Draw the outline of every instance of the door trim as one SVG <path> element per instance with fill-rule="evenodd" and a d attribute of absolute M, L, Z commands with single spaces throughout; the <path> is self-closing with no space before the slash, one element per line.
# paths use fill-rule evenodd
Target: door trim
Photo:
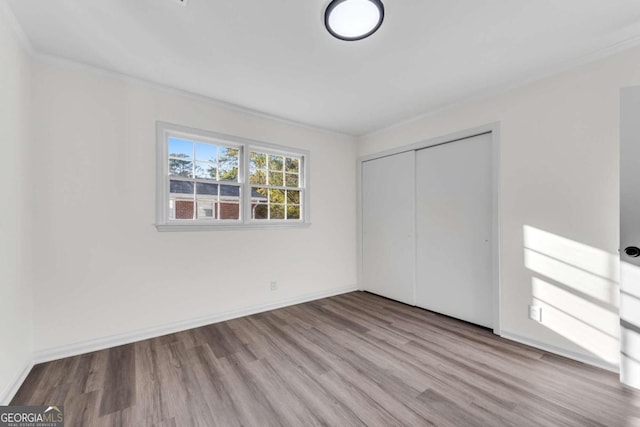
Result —
<path fill-rule="evenodd" d="M 449 143 L 489 133 L 491 134 L 492 165 L 492 270 L 493 310 L 493 332 L 497 335 L 501 335 L 501 297 L 500 253 L 501 247 L 500 236 L 500 122 L 496 122 L 432 138 L 368 155 L 359 157 L 356 162 L 357 174 L 357 206 L 356 210 L 357 220 L 357 277 L 359 290 L 365 290 L 362 282 L 363 274 L 363 256 L 362 195 L 362 166 L 364 162 L 389 156 L 409 151 L 414 151 Z M 416 274 L 414 270 L 414 286 L 413 305 L 415 305 L 415 280 Z"/>
<path fill-rule="evenodd" d="M 637 115 L 640 108 L 640 86 L 622 87 L 620 94 L 620 213 L 619 246 L 620 260 L 619 264 L 620 276 L 619 298 L 620 342 L 620 382 L 628 386 L 640 389 L 640 364 L 637 360 L 640 356 L 636 343 L 640 334 L 640 319 L 634 298 L 639 281 L 637 270 L 640 266 L 637 259 L 626 254 L 625 248 L 638 245 L 640 236 L 637 231 L 636 223 L 638 210 L 637 185 L 638 154 L 640 150 L 638 146 L 640 127 L 637 120 Z"/>

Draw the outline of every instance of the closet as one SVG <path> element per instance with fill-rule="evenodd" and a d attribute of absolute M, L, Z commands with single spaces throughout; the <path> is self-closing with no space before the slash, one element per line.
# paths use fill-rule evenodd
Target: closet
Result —
<path fill-rule="evenodd" d="M 492 133 L 486 133 L 481 135 L 368 160 L 362 163 L 362 284 L 364 289 L 373 293 L 487 327 L 494 327 L 494 305 L 496 298 L 493 267 L 494 203 L 492 152 Z"/>

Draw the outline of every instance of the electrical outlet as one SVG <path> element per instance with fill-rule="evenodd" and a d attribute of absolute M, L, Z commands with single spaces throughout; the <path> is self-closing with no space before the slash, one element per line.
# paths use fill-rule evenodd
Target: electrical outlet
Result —
<path fill-rule="evenodd" d="M 541 306 L 529 305 L 529 319 L 539 322 L 542 322 L 542 308 Z"/>
<path fill-rule="evenodd" d="M 276 291 L 278 289 L 278 285 L 277 281 L 271 281 L 270 283 L 270 287 L 271 291 Z"/>

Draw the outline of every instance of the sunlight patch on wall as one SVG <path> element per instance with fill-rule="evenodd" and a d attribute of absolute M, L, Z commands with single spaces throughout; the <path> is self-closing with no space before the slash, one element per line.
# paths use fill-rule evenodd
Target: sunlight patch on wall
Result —
<path fill-rule="evenodd" d="M 532 304 L 542 306 L 542 319 L 541 324 L 581 347 L 601 359 L 612 364 L 618 364 L 620 360 L 620 323 L 618 307 L 620 303 L 619 280 L 619 260 L 618 256 L 588 245 L 529 226 L 524 226 L 524 261 L 527 268 L 534 273 L 532 279 Z"/>
<path fill-rule="evenodd" d="M 611 254 L 603 250 L 596 248 L 541 230 L 531 226 L 524 225 L 524 246 L 527 248 L 586 271 L 596 275 L 613 281 L 619 283 L 619 259 L 617 255 Z"/>
<path fill-rule="evenodd" d="M 621 291 L 620 311 L 621 315 L 621 380 L 625 383 L 635 387 L 640 388 L 640 267 L 627 262 L 621 262 L 621 276 L 623 279 Z"/>
<path fill-rule="evenodd" d="M 623 350 L 622 366 L 623 372 L 640 372 L 640 361 L 633 357 L 634 354 L 640 354 L 640 333 L 628 328 L 622 328 L 622 342 L 624 343 Z"/>
<path fill-rule="evenodd" d="M 525 264 L 527 268 L 542 275 L 606 304 L 610 304 L 617 307 L 619 302 L 619 287 L 617 283 L 610 279 L 586 271 L 538 252 L 525 248 Z"/>
<path fill-rule="evenodd" d="M 621 274 L 624 279 L 623 294 L 622 299 L 624 300 L 624 294 L 640 299 L 640 267 L 627 262 L 622 261 L 621 264 Z"/>
<path fill-rule="evenodd" d="M 543 307 L 542 324 L 550 328 L 556 332 L 597 356 L 610 363 L 617 363 L 619 359 L 619 320 L 617 314 L 610 311 L 556 286 L 537 278 L 532 278 L 533 302 Z"/>
<path fill-rule="evenodd" d="M 608 309 L 593 303 L 585 299 L 580 296 L 537 278 L 533 278 L 532 283 L 533 297 L 538 300 L 546 303 L 560 310 L 579 321 L 584 323 L 598 330 L 618 339 L 619 335 L 619 318 L 617 314 Z M 597 319 L 597 322 L 593 322 L 592 319 Z"/>

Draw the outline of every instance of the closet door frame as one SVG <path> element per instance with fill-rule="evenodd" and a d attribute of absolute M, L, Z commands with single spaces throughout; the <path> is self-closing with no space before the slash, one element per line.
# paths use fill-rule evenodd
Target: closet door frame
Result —
<path fill-rule="evenodd" d="M 493 332 L 497 335 L 501 335 L 501 306 L 500 297 L 501 293 L 500 266 L 500 206 L 499 202 L 500 192 L 499 186 L 500 172 L 500 122 L 495 122 L 489 124 L 421 141 L 415 143 L 357 158 L 357 277 L 359 290 L 364 290 L 363 277 L 363 242 L 362 179 L 362 166 L 363 162 L 409 151 L 413 151 L 453 142 L 485 134 L 491 133 L 492 169 L 492 239 L 491 243 L 493 311 Z M 415 304 L 415 281 L 414 283 L 414 306 Z M 414 279 L 417 274 L 414 270 Z M 414 256 L 418 255 L 416 249 Z"/>

